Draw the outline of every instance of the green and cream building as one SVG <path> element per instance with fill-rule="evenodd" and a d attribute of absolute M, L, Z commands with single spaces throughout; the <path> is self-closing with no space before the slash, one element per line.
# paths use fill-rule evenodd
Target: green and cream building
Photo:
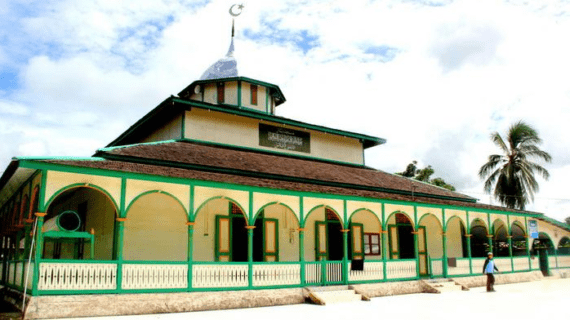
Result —
<path fill-rule="evenodd" d="M 337 284 L 358 284 L 480 275 L 486 252 L 494 250 L 499 269 L 505 273 L 520 273 L 541 270 L 547 274 L 559 269 L 570 268 L 570 232 L 568 227 L 541 214 L 514 210 L 479 203 L 471 197 L 387 173 L 365 166 L 364 150 L 386 143 L 381 138 L 314 125 L 277 116 L 275 110 L 284 107 L 285 97 L 277 85 L 241 76 L 236 73 L 232 42 L 229 54 L 211 67 L 200 80 L 194 82 L 177 95 L 169 97 L 109 144 L 88 158 L 13 158 L 0 180 L 0 209 L 2 249 L 1 284 L 13 291 L 25 293 L 28 297 L 84 295 L 119 295 L 149 293 L 184 293 L 296 288 Z"/>

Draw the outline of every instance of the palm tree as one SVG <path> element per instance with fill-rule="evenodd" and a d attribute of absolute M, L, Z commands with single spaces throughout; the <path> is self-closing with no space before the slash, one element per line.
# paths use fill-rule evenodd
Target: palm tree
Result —
<path fill-rule="evenodd" d="M 538 191 L 539 187 L 535 177 L 535 173 L 540 174 L 546 181 L 549 177 L 549 173 L 545 168 L 538 164 L 531 161 L 533 159 L 541 159 L 547 162 L 551 162 L 551 156 L 546 152 L 539 149 L 538 146 L 542 141 L 538 136 L 536 130 L 522 121 L 518 121 L 510 127 L 506 137 L 507 139 L 506 143 L 498 132 L 491 133 L 491 139 L 495 145 L 499 147 L 503 153 L 502 155 L 495 154 L 489 156 L 488 161 L 479 169 L 479 175 L 481 179 L 486 179 L 484 187 L 486 192 L 490 194 L 494 186 L 494 197 L 501 203 L 509 208 L 524 210 L 526 204 L 534 199 L 534 193 Z"/>

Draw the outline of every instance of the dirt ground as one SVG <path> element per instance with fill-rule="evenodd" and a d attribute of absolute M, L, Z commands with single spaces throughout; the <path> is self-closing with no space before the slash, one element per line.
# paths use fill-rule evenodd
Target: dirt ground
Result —
<path fill-rule="evenodd" d="M 184 313 L 92 318 L 75 318 L 75 320 L 98 320 L 109 319 L 132 320 L 149 320 L 153 319 L 170 320 L 249 319 L 277 320 L 282 319 L 292 320 L 349 319 L 429 319 L 446 320 L 469 319 L 530 319 L 534 320 L 545 319 L 570 319 L 570 279 L 546 279 L 541 281 L 494 286 L 497 292 L 487 294 L 484 287 L 473 288 L 469 291 L 454 292 L 439 294 L 415 294 L 374 298 L 368 302 L 363 301 L 320 306 L 307 304 L 286 306 Z M 14 319 L 11 313 L 0 314 L 0 320 Z"/>

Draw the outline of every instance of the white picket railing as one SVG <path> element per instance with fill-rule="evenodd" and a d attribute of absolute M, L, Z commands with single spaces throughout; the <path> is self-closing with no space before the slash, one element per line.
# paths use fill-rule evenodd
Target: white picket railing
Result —
<path fill-rule="evenodd" d="M 116 289 L 116 285 L 117 265 L 113 263 L 65 263 L 41 262 L 39 269 L 39 277 L 38 290 L 112 290 Z"/>
<path fill-rule="evenodd" d="M 558 267 L 561 268 L 570 268 L 570 256 L 558 256 Z"/>
<path fill-rule="evenodd" d="M 384 278 L 383 273 L 383 261 L 372 261 L 370 262 L 364 262 L 363 266 L 363 270 L 351 270 L 348 277 L 349 281 L 358 281 L 377 280 L 381 280 Z"/>
<path fill-rule="evenodd" d="M 456 267 L 450 267 L 448 266 L 447 270 L 449 275 L 466 275 L 471 273 L 470 270 L 470 260 L 467 258 L 456 258 Z"/>
<path fill-rule="evenodd" d="M 504 273 L 505 272 L 510 272 L 512 271 L 511 258 L 509 257 L 499 257 L 493 259 L 495 262 L 497 269 Z"/>
<path fill-rule="evenodd" d="M 321 264 L 317 263 L 307 263 L 305 266 L 305 282 L 308 284 L 314 284 L 321 283 L 322 279 L 322 277 Z"/>
<path fill-rule="evenodd" d="M 253 286 L 266 286 L 289 285 L 297 285 L 301 283 L 300 270 L 300 264 L 296 263 L 297 264 L 253 264 Z"/>
<path fill-rule="evenodd" d="M 16 276 L 14 285 L 18 286 L 22 286 L 22 280 L 24 269 L 24 262 L 16 262 L 15 268 L 15 272 Z"/>
<path fill-rule="evenodd" d="M 22 286 L 26 285 L 26 288 L 30 290 L 32 290 L 33 286 L 34 263 L 33 261 L 31 262 L 26 262 L 24 268 L 24 274 L 27 275 L 27 281 L 24 275 L 24 283 L 22 283 Z"/>
<path fill-rule="evenodd" d="M 15 285 L 14 278 L 14 276 L 16 268 L 16 262 L 10 262 L 8 268 L 8 272 L 7 283 L 13 285 Z"/>
<path fill-rule="evenodd" d="M 531 263 L 533 271 L 534 270 L 540 270 L 540 267 L 539 256 L 535 256 L 531 258 Z"/>
<path fill-rule="evenodd" d="M 442 259 L 432 259 L 431 262 L 431 275 L 435 277 L 443 276 L 443 266 L 444 260 Z"/>
<path fill-rule="evenodd" d="M 181 288 L 187 288 L 188 284 L 188 265 L 184 264 L 133 264 L 129 263 L 122 266 L 122 280 L 121 289 L 152 289 Z"/>
<path fill-rule="evenodd" d="M 217 264 L 196 264 L 192 266 L 192 288 L 216 288 L 239 287 L 247 287 L 249 282 L 248 275 L 248 264 Z"/>
<path fill-rule="evenodd" d="M 548 265 L 550 269 L 558 268 L 557 267 L 557 261 L 556 256 L 549 256 L 548 259 Z"/>
<path fill-rule="evenodd" d="M 472 261 L 472 268 L 473 274 L 482 274 L 483 270 L 483 266 L 486 259 L 487 258 L 473 258 Z"/>
<path fill-rule="evenodd" d="M 387 279 L 396 279 L 415 278 L 417 275 L 416 264 L 416 260 L 390 260 L 392 261 L 387 261 L 386 266 L 386 271 Z"/>
<path fill-rule="evenodd" d="M 513 257 L 513 262 L 514 270 L 512 271 L 525 271 L 529 270 L 529 258 L 526 256 L 520 256 L 518 257 Z"/>
<path fill-rule="evenodd" d="M 343 263 L 341 262 L 327 262 L 326 265 L 326 281 L 329 282 L 342 282 L 343 278 L 342 279 Z"/>

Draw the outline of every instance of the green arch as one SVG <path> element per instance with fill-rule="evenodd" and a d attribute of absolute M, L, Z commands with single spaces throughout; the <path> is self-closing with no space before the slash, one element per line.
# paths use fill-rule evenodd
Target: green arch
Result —
<path fill-rule="evenodd" d="M 300 227 L 300 225 L 298 217 L 295 215 L 293 210 L 287 205 L 277 201 L 273 201 L 275 202 L 271 202 L 264 205 L 257 211 L 253 217 L 252 222 L 251 220 L 250 225 L 254 225 L 255 223 L 255 221 L 260 213 L 267 207 L 271 205 L 275 205 L 275 204 L 284 206 L 285 207 L 289 210 L 290 210 L 296 221 L 299 227 Z"/>
<path fill-rule="evenodd" d="M 434 216 L 439 225 L 442 232 L 444 232 L 443 228 L 443 224 L 441 222 L 438 218 L 437 216 L 436 216 L 432 213 L 424 213 L 426 214 L 422 215 L 418 221 L 418 226 L 421 225 L 422 220 L 428 216 Z"/>
<path fill-rule="evenodd" d="M 474 226 L 472 225 L 477 221 L 481 221 L 487 232 L 488 235 L 489 233 L 489 226 L 487 226 L 487 225 L 484 220 L 483 220 L 479 218 L 475 218 L 471 223 L 469 233 L 472 234 L 472 230 Z"/>
<path fill-rule="evenodd" d="M 87 188 L 91 188 L 103 193 L 113 205 L 115 209 L 116 216 L 120 215 L 119 214 L 119 208 L 116 202 L 110 194 L 103 188 L 93 184 L 85 183 L 75 183 L 64 187 L 55 192 L 46 203 L 44 207 L 45 207 L 46 214 L 55 199 L 64 192 L 76 188 L 80 188 L 82 187 Z"/>
<path fill-rule="evenodd" d="M 384 225 L 380 218 L 379 218 L 375 212 L 367 208 L 359 208 L 355 210 L 349 215 L 348 226 L 349 224 L 349 227 L 352 222 L 353 216 L 358 212 L 363 211 L 367 211 L 373 215 L 379 223 L 381 230 L 384 230 Z"/>
<path fill-rule="evenodd" d="M 386 219 L 386 223 L 394 215 L 398 214 L 402 214 L 406 216 L 411 223 L 413 230 L 416 231 L 417 227 L 414 222 L 414 219 L 413 219 L 406 213 L 402 211 L 398 210 L 389 214 L 387 218 Z"/>
<path fill-rule="evenodd" d="M 495 232 L 495 224 L 498 222 L 502 223 L 502 226 L 501 225 L 498 229 L 499 231 L 501 227 L 504 227 L 507 229 L 507 234 L 510 235 L 511 229 L 510 231 L 510 226 L 507 226 L 507 223 L 504 221 L 498 218 L 494 220 L 492 224 L 493 228 L 493 235 Z"/>
<path fill-rule="evenodd" d="M 463 226 L 467 232 L 467 227 L 465 223 L 461 217 L 457 215 L 452 215 L 447 221 L 445 224 L 445 228 L 444 232 L 447 232 L 447 230 L 449 227 L 450 222 L 455 219 L 459 219 L 460 225 L 464 225 Z"/>
<path fill-rule="evenodd" d="M 512 236 L 513 236 L 512 231 L 512 227 L 513 225 L 517 225 L 523 232 L 524 236 L 528 235 L 527 234 L 527 231 L 526 231 L 524 226 L 518 221 L 513 221 L 513 223 L 511 223 L 510 230 L 509 234 Z"/>
<path fill-rule="evenodd" d="M 215 196 L 205 200 L 195 211 L 195 213 L 190 217 L 189 222 L 195 222 L 197 216 L 203 208 L 207 203 L 213 200 L 220 199 L 226 199 L 231 202 L 235 204 L 240 208 L 244 215 L 244 219 L 246 220 L 246 224 L 249 225 L 249 219 L 247 215 L 247 211 L 235 200 L 229 197 L 225 196 Z"/>
<path fill-rule="evenodd" d="M 303 226 L 300 227 L 304 229 L 306 222 L 311 214 L 316 210 L 320 208 L 328 208 L 334 212 L 337 216 L 339 219 L 340 224 L 343 229 L 345 228 L 343 219 L 341 219 L 341 217 L 338 212 L 331 207 L 323 204 L 324 205 L 318 205 L 309 210 L 307 214 L 304 218 L 303 222 Z"/>
<path fill-rule="evenodd" d="M 181 201 L 178 198 L 171 194 L 171 193 L 159 190 L 149 190 L 138 195 L 131 200 L 124 213 L 124 217 L 120 217 L 122 218 L 126 218 L 128 213 L 131 208 L 132 205 L 140 198 L 146 195 L 157 193 L 164 194 L 171 197 L 172 198 L 177 202 L 179 203 L 183 210 L 188 220 L 188 212 Z"/>

